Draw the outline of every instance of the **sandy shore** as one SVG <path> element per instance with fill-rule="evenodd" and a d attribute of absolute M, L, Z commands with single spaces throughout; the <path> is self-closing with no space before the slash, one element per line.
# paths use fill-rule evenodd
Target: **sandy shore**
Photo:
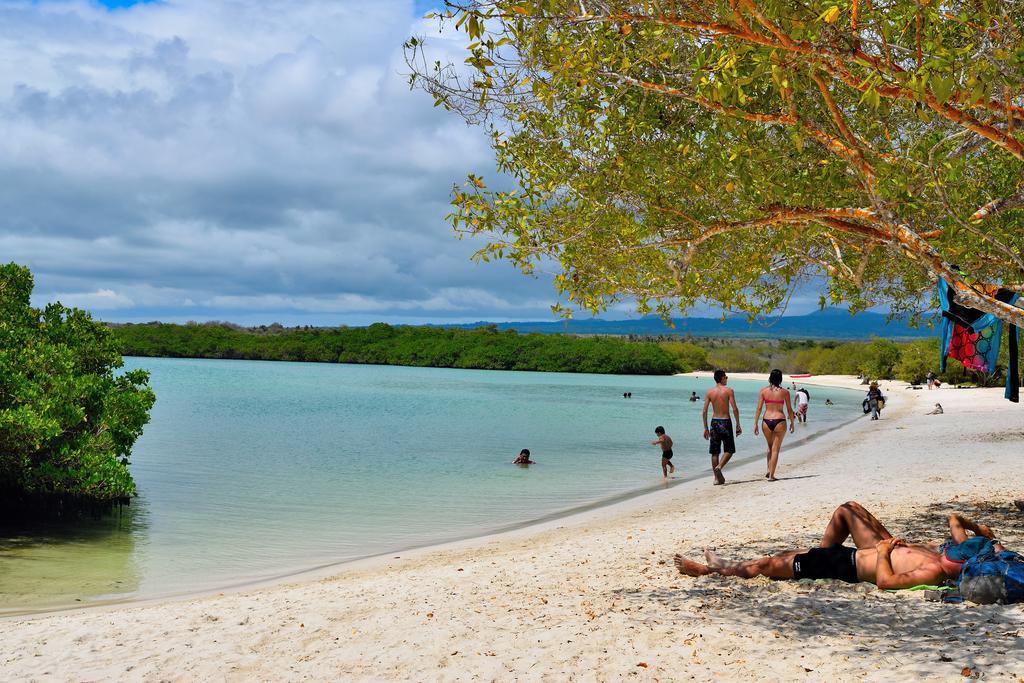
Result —
<path fill-rule="evenodd" d="M 778 483 L 765 482 L 762 460 L 727 468 L 728 486 L 712 488 L 710 476 L 639 499 L 541 527 L 302 578 L 292 583 L 206 597 L 0 620 L 0 671 L 4 680 L 596 680 L 634 677 L 639 680 L 906 680 L 926 677 L 953 680 L 964 674 L 1017 681 L 1024 675 L 1024 606 L 972 606 L 924 602 L 921 592 L 886 593 L 867 585 L 681 577 L 672 568 L 673 552 L 696 555 L 712 546 L 728 559 L 745 559 L 787 548 L 814 545 L 835 505 L 856 498 L 878 514 L 895 534 L 922 541 L 942 537 L 946 511 L 956 508 L 990 521 L 1010 547 L 1024 548 L 1024 516 L 1010 509 L 1011 498 L 1024 496 L 1024 406 L 1002 401 L 1001 390 L 912 391 L 895 382 L 885 383 L 890 402 L 881 422 L 864 420 L 782 453 Z M 765 442 L 750 433 L 750 414 L 742 416 L 748 431 L 738 440 L 739 458 L 761 453 Z M 806 385 L 858 387 L 849 377 L 796 380 Z M 815 392 L 809 419 L 823 409 L 824 392 Z M 937 400 L 946 408 L 943 416 L 925 416 Z"/>

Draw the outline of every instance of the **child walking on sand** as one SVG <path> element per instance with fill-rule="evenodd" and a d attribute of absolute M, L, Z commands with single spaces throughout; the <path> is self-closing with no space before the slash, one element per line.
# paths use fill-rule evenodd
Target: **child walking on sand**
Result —
<path fill-rule="evenodd" d="M 667 478 L 669 474 L 675 472 L 675 468 L 671 461 L 673 454 L 672 448 L 673 442 L 671 438 L 666 434 L 663 426 L 657 426 L 654 431 L 658 438 L 650 443 L 653 445 L 659 445 L 662 450 L 662 456 L 661 465 L 663 472 L 663 478 Z"/>

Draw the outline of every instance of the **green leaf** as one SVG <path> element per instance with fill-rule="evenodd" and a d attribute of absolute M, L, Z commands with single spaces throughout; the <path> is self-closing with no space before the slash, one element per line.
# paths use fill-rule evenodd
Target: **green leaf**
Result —
<path fill-rule="evenodd" d="M 936 99 L 941 103 L 945 103 L 949 98 L 956 83 L 952 77 L 945 78 L 941 77 L 936 77 L 931 80 L 931 85 L 932 91 Z"/>

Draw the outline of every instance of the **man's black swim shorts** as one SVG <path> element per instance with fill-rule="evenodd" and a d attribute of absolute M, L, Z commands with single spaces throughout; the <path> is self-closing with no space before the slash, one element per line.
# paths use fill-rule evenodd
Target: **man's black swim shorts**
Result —
<path fill-rule="evenodd" d="M 669 460 L 673 457 L 673 453 L 672 449 L 662 450 L 662 457 Z"/>
<path fill-rule="evenodd" d="M 856 563 L 856 555 L 857 549 L 842 545 L 835 545 L 828 547 L 814 548 L 805 553 L 796 555 L 793 560 L 794 579 L 837 579 L 851 583 L 858 583 Z"/>
<path fill-rule="evenodd" d="M 727 418 L 712 418 L 710 425 L 709 432 L 710 446 L 709 451 L 711 455 L 720 455 L 724 449 L 725 453 L 735 454 L 735 446 L 731 419 Z"/>

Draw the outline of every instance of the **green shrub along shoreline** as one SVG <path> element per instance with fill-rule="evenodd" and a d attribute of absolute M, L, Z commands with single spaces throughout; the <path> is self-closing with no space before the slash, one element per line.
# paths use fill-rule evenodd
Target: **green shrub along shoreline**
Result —
<path fill-rule="evenodd" d="M 930 372 L 938 371 L 938 344 L 936 338 L 903 342 L 880 338 L 862 342 L 847 342 L 702 338 L 583 336 L 497 331 L 493 325 L 472 329 L 389 325 L 381 322 L 362 328 L 284 327 L 278 324 L 248 328 L 223 322 L 172 324 L 156 323 L 112 325 L 124 355 L 139 356 L 294 361 L 527 371 L 662 375 L 723 367 L 734 372 L 766 372 L 776 366 L 788 374 L 842 374 L 920 382 Z M 988 378 L 966 370 L 952 359 L 941 381 L 952 383 L 1001 384 L 1008 354 L 1004 346 L 998 371 Z"/>
<path fill-rule="evenodd" d="M 1008 358 L 1007 344 L 1002 345 L 996 372 L 991 375 L 984 375 L 964 368 L 960 362 L 950 358 L 945 373 L 939 373 L 939 344 L 936 338 L 900 341 L 876 337 L 868 341 L 770 340 L 716 339 L 661 340 L 660 344 L 676 357 L 681 372 L 722 367 L 734 372 L 768 372 L 775 367 L 787 374 L 853 375 L 879 379 L 894 379 L 915 383 L 922 383 L 929 372 L 934 372 L 942 382 L 960 385 L 998 386 L 1004 382 Z"/>
<path fill-rule="evenodd" d="M 141 434 L 155 400 L 145 371 L 114 372 L 123 366 L 116 339 L 106 325 L 93 320 L 87 312 L 52 303 L 39 310 L 29 304 L 34 281 L 28 269 L 13 263 L 0 266 L 0 525 L 41 518 L 72 518 L 84 512 L 98 515 L 129 502 L 137 491 L 128 467 L 131 448 Z"/>
<path fill-rule="evenodd" d="M 398 365 L 407 366 L 527 371 L 662 375 L 672 373 L 676 365 L 671 354 L 656 343 L 636 343 L 613 337 L 575 337 L 563 335 L 519 334 L 514 331 L 498 331 L 491 326 L 468 330 L 431 327 L 394 326 L 378 323 L 362 328 L 285 328 L 278 325 L 248 328 L 223 323 L 177 324 L 148 323 L 114 327 L 123 355 Z"/>

